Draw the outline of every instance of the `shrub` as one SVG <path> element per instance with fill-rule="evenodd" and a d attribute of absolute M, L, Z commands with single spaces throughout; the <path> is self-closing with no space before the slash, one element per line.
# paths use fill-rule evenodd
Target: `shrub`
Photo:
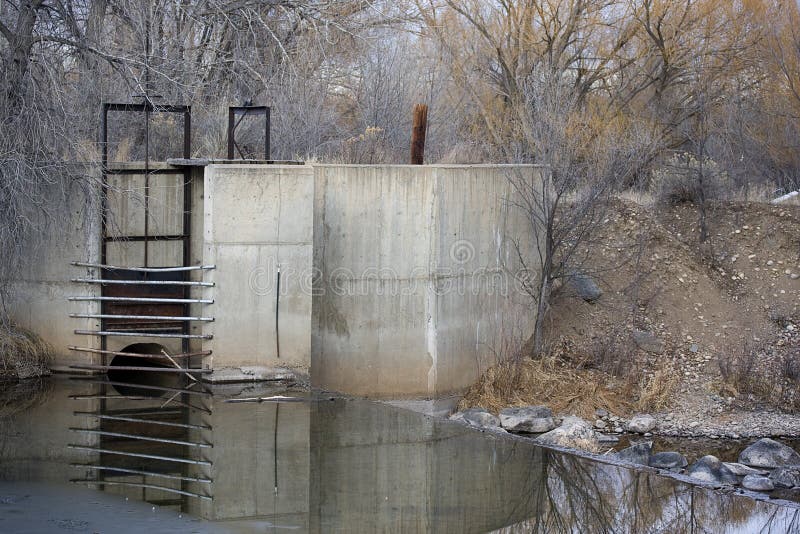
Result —
<path fill-rule="evenodd" d="M 657 202 L 673 205 L 685 203 L 696 203 L 724 198 L 729 189 L 729 181 L 727 173 L 721 170 L 716 162 L 709 158 L 699 160 L 691 153 L 678 153 L 669 158 L 662 167 L 653 171 L 653 192 Z"/>
<path fill-rule="evenodd" d="M 14 380 L 49 375 L 49 364 L 52 358 L 53 351 L 51 346 L 34 333 L 11 325 L 4 325 L 0 322 L 0 380 Z"/>

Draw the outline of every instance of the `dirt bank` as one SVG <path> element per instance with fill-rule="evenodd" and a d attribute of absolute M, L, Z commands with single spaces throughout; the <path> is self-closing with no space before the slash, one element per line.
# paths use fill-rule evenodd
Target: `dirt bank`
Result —
<path fill-rule="evenodd" d="M 716 203 L 707 216 L 711 238 L 700 244 L 697 208 L 689 204 L 658 208 L 620 199 L 605 217 L 591 243 L 591 262 L 583 266 L 604 292 L 595 303 L 584 302 L 565 284 L 553 304 L 547 323 L 547 339 L 552 348 L 549 365 L 523 357 L 522 366 L 529 378 L 510 380 L 502 370 L 492 369 L 466 396 L 460 407 L 483 405 L 496 410 L 505 405 L 548 404 L 560 413 L 574 413 L 593 420 L 595 409 L 604 409 L 623 417 L 646 411 L 655 414 L 659 422 L 655 432 L 667 435 L 764 436 L 800 436 L 800 206 L 777 206 L 761 203 Z M 541 381 L 557 380 L 558 388 L 531 387 Z"/>

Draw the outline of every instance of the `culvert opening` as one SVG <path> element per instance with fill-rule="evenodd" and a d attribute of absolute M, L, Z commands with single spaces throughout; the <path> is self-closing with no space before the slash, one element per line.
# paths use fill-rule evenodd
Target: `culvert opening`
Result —
<path fill-rule="evenodd" d="M 109 364 L 108 376 L 111 382 L 125 383 L 113 386 L 121 395 L 150 396 L 159 397 L 164 392 L 157 389 L 140 388 L 135 386 L 154 386 L 170 388 L 179 388 L 184 385 L 185 375 L 173 372 L 159 372 L 159 369 L 168 370 L 175 369 L 176 365 L 165 355 L 166 349 L 162 345 L 154 343 L 135 343 L 127 346 L 119 352 L 147 355 L 155 357 L 143 357 L 116 355 Z"/>

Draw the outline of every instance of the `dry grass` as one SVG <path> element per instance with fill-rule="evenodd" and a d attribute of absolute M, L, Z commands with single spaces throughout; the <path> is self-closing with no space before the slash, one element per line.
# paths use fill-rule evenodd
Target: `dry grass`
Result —
<path fill-rule="evenodd" d="M 479 406 L 496 413 L 504 407 L 527 405 L 548 405 L 555 413 L 567 413 L 593 419 L 596 408 L 603 408 L 617 414 L 625 414 L 630 411 L 629 394 L 624 385 L 614 386 L 615 379 L 603 373 L 589 369 L 573 369 L 572 365 L 554 357 L 545 357 L 540 359 L 525 358 L 518 361 L 506 361 L 491 367 L 467 392 L 459 405 L 459 409 Z"/>
<path fill-rule="evenodd" d="M 0 380 L 14 380 L 49 375 L 49 366 L 53 353 L 52 347 L 35 334 L 29 331 L 13 326 L 4 326 L 0 324 Z"/>
<path fill-rule="evenodd" d="M 660 411 L 666 409 L 669 405 L 680 383 L 680 375 L 673 367 L 665 365 L 643 379 L 639 387 L 638 398 L 636 405 L 637 410 L 642 411 Z"/>
<path fill-rule="evenodd" d="M 35 380 L 27 380 L 12 384 L 4 387 L 0 387 L 0 422 L 9 418 L 18 413 L 26 411 L 44 402 L 49 396 L 52 389 L 52 383 L 48 380 Z"/>

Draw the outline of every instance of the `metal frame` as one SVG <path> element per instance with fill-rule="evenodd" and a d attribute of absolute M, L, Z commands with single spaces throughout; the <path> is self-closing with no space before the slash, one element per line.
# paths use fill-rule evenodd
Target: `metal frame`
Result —
<path fill-rule="evenodd" d="M 183 115 L 182 148 L 182 156 L 188 159 L 191 155 L 191 106 L 179 105 L 163 105 L 154 103 L 148 98 L 142 103 L 103 103 L 101 120 L 102 138 L 102 164 L 101 171 L 102 193 L 102 227 L 101 260 L 100 264 L 73 263 L 74 265 L 92 267 L 101 269 L 96 281 L 80 280 L 89 283 L 101 283 L 103 294 L 107 285 L 101 281 L 109 277 L 103 276 L 103 269 L 117 269 L 107 264 L 107 243 L 115 241 L 143 241 L 144 254 L 143 265 L 132 269 L 144 272 L 164 272 L 187 271 L 191 261 L 191 204 L 192 200 L 191 169 L 150 169 L 150 116 L 154 113 L 171 113 Z M 143 174 L 145 178 L 144 191 L 144 236 L 110 236 L 108 225 L 109 219 L 108 207 L 109 175 Z M 150 174 L 182 175 L 183 210 L 182 233 L 178 235 L 149 235 L 149 206 Z M 144 114 L 145 131 L 143 168 L 134 168 L 114 169 L 109 167 L 109 140 L 108 117 L 110 112 L 115 112 Z M 152 268 L 148 266 L 150 241 L 182 241 L 182 267 L 160 268 Z M 189 286 L 202 284 L 189 284 L 188 273 L 183 272 L 183 280 L 187 284 L 173 284 L 183 286 L 183 316 L 190 316 L 188 304 L 197 299 L 190 299 Z M 115 315 L 108 312 L 110 298 L 101 298 L 101 315 Z M 182 334 L 188 336 L 190 329 L 189 322 L 183 322 L 180 328 Z M 108 317 L 100 317 L 101 323 L 100 331 L 107 331 Z M 189 337 L 184 337 L 182 343 L 183 352 L 189 352 Z M 104 351 L 107 347 L 106 337 L 101 336 L 101 347 Z M 103 355 L 103 365 L 109 363 Z"/>
<path fill-rule="evenodd" d="M 241 149 L 236 142 L 235 135 L 237 128 L 245 117 L 249 115 L 264 116 L 265 120 L 264 153 L 264 160 L 271 160 L 271 154 L 270 138 L 271 130 L 271 108 L 267 106 L 230 106 L 228 110 L 227 149 L 227 158 L 230 160 L 237 159 L 234 152 L 238 151 L 242 159 L 247 159 Z M 235 118 L 239 115 L 238 120 Z"/>

